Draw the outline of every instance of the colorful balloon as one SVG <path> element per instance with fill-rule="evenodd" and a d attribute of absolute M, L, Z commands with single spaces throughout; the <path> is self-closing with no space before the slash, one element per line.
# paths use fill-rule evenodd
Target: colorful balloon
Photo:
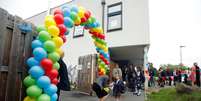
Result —
<path fill-rule="evenodd" d="M 37 101 L 50 101 L 50 96 L 46 94 L 42 94 L 38 97 Z"/>
<path fill-rule="evenodd" d="M 35 99 L 28 96 L 26 97 L 25 97 L 23 101 L 37 101 Z"/>
<path fill-rule="evenodd" d="M 45 76 L 40 76 L 42 77 L 39 77 L 37 81 L 37 85 L 41 88 L 46 88 L 50 86 L 50 81 L 49 77 Z"/>
<path fill-rule="evenodd" d="M 69 28 L 72 28 L 74 25 L 74 23 L 72 19 L 68 17 L 64 17 L 64 25 Z"/>
<path fill-rule="evenodd" d="M 26 91 L 27 95 L 33 98 L 36 98 L 42 94 L 42 89 L 35 85 L 31 85 L 33 86 L 28 87 Z"/>
<path fill-rule="evenodd" d="M 45 71 L 50 71 L 52 69 L 53 65 L 53 63 L 50 59 L 46 58 L 44 60 L 43 58 L 40 64 Z"/>
<path fill-rule="evenodd" d="M 58 27 L 60 31 L 60 35 L 64 35 L 67 30 L 67 29 L 64 24 L 60 24 L 56 26 Z"/>
<path fill-rule="evenodd" d="M 44 46 L 44 49 L 48 52 L 54 52 L 56 49 L 56 44 L 51 40 L 49 40 L 45 42 L 43 46 Z"/>
<path fill-rule="evenodd" d="M 27 87 L 31 86 L 36 84 L 36 82 L 34 78 L 33 79 L 30 75 L 26 77 L 23 81 L 24 85 Z"/>
<path fill-rule="evenodd" d="M 51 101 L 57 101 L 58 97 L 57 93 L 53 94 L 51 97 Z"/>
<path fill-rule="evenodd" d="M 54 15 L 58 14 L 63 15 L 63 13 L 61 9 L 58 8 L 54 10 Z"/>
<path fill-rule="evenodd" d="M 54 26 L 49 26 L 48 29 L 48 31 L 50 35 L 56 37 L 54 36 L 58 36 L 60 32 L 58 27 Z"/>
<path fill-rule="evenodd" d="M 48 58 L 52 60 L 54 64 L 56 62 L 60 59 L 60 58 L 59 54 L 57 52 L 53 52 L 48 54 Z"/>
<path fill-rule="evenodd" d="M 61 48 L 57 48 L 56 51 L 60 56 L 63 54 L 63 50 Z M 63 40 L 62 39 L 62 41 L 63 41 Z"/>
<path fill-rule="evenodd" d="M 64 23 L 64 19 L 63 15 L 59 14 L 55 14 L 54 17 L 54 21 L 55 19 L 56 24 L 63 24 Z"/>
<path fill-rule="evenodd" d="M 34 66 L 38 66 L 40 64 L 34 57 L 30 57 L 27 61 L 27 65 L 30 67 Z"/>
<path fill-rule="evenodd" d="M 77 6 L 75 5 L 74 4 L 71 8 L 71 12 L 73 12 L 78 13 L 78 9 L 79 10 Z"/>
<path fill-rule="evenodd" d="M 60 64 L 57 62 L 56 61 L 53 65 L 53 68 L 57 70 L 61 69 L 60 68 Z"/>
<path fill-rule="evenodd" d="M 44 28 L 46 27 L 42 25 L 38 25 L 36 29 L 38 33 L 42 31 L 46 31 L 48 29 Z"/>
<path fill-rule="evenodd" d="M 32 49 L 39 47 L 43 47 L 43 43 L 39 40 L 35 40 L 33 41 L 32 42 Z"/>
<path fill-rule="evenodd" d="M 51 39 L 51 38 L 50 34 L 46 31 L 41 31 L 39 34 L 38 39 L 42 42 L 44 42 Z"/>
<path fill-rule="evenodd" d="M 45 89 L 44 88 L 44 92 L 50 96 L 51 96 L 56 93 L 58 89 L 56 88 L 58 87 L 53 84 L 52 84 L 50 85 Z"/>
<path fill-rule="evenodd" d="M 53 18 L 46 18 L 45 21 L 45 27 L 47 28 L 51 26 L 55 26 L 56 24 Z"/>
<path fill-rule="evenodd" d="M 31 69 L 29 70 L 29 74 L 33 77 L 37 79 L 38 78 L 44 75 L 44 70 L 39 66 L 35 66 L 31 67 Z"/>
<path fill-rule="evenodd" d="M 56 79 L 58 75 L 58 73 L 57 69 L 52 69 L 51 71 L 47 71 L 46 74 L 52 81 L 55 77 Z"/>
<path fill-rule="evenodd" d="M 55 85 L 57 85 L 59 81 L 58 80 L 57 78 L 53 78 L 55 79 L 51 80 L 51 83 Z"/>
<path fill-rule="evenodd" d="M 66 7 L 67 8 L 64 8 L 62 9 L 64 17 L 70 17 L 70 9 Z"/>
<path fill-rule="evenodd" d="M 91 14 L 91 12 L 87 10 L 86 10 L 84 14 L 87 19 L 90 18 Z"/>
<path fill-rule="evenodd" d="M 37 47 L 39 48 L 35 48 L 33 51 L 34 58 L 39 61 L 47 57 L 47 53 L 43 48 Z"/>
<path fill-rule="evenodd" d="M 52 39 L 58 49 L 59 48 L 63 45 L 63 39 L 59 37 L 55 37 Z"/>
<path fill-rule="evenodd" d="M 77 13 L 73 12 L 70 13 L 70 18 L 74 21 L 78 18 Z"/>

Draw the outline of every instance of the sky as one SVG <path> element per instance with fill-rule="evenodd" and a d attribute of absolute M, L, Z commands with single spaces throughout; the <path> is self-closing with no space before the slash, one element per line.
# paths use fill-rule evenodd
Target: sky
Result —
<path fill-rule="evenodd" d="M 187 47 L 182 48 L 183 58 L 183 62 L 185 65 L 192 66 L 193 62 L 197 62 L 201 65 L 201 28 L 201 0 L 149 0 L 149 4 L 150 30 L 150 46 L 148 56 L 150 62 L 153 62 L 157 68 L 160 64 L 168 64 L 166 63 L 175 64 L 180 64 L 180 51 L 179 45 L 183 45 Z M 48 6 L 48 0 L 0 0 L 0 6 L 10 12 L 9 13 L 18 15 L 23 18 L 27 18 L 43 11 L 47 10 Z M 51 0 L 50 5 L 51 7 L 59 5 L 70 0 Z"/>

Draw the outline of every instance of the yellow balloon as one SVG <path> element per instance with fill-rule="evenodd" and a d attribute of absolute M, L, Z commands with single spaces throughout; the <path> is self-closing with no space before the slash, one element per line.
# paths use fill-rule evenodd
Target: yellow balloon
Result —
<path fill-rule="evenodd" d="M 56 51 L 60 56 L 63 54 L 63 50 L 61 48 L 57 48 Z"/>
<path fill-rule="evenodd" d="M 80 9 L 79 8 L 78 15 L 81 19 L 82 18 L 84 17 L 84 12 L 85 14 L 84 10 Z"/>
<path fill-rule="evenodd" d="M 50 19 L 48 18 L 53 19 L 54 19 L 54 16 L 52 15 L 48 15 L 44 18 L 46 19 Z"/>
<path fill-rule="evenodd" d="M 23 101 L 37 101 L 35 99 L 31 98 L 28 96 L 26 97 L 25 97 Z"/>
<path fill-rule="evenodd" d="M 54 19 L 48 17 L 47 19 L 46 17 L 44 24 L 45 22 L 45 27 L 47 28 L 51 26 L 55 26 L 56 24 L 54 20 Z"/>
<path fill-rule="evenodd" d="M 60 32 L 59 28 L 53 25 L 51 26 L 49 26 L 48 29 L 49 34 L 55 37 L 57 37 L 58 36 Z"/>
<path fill-rule="evenodd" d="M 63 41 L 62 38 L 58 37 L 55 37 L 51 40 L 53 40 L 57 48 L 59 48 L 63 45 Z"/>
<path fill-rule="evenodd" d="M 76 24 L 74 25 L 80 25 L 81 21 L 80 17 L 77 17 L 77 18 L 74 23 Z"/>

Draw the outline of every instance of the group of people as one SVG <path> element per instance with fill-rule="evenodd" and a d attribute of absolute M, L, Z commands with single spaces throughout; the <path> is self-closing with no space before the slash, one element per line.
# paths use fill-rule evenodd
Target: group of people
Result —
<path fill-rule="evenodd" d="M 149 67 L 148 71 L 149 75 L 148 86 L 151 87 L 158 87 L 156 86 L 163 87 L 167 85 L 170 86 L 176 85 L 178 83 L 184 83 L 188 85 L 193 85 L 191 86 L 198 85 L 196 86 L 200 87 L 200 69 L 197 63 L 195 63 L 194 62 L 193 67 L 189 68 L 185 70 L 184 70 L 180 68 L 176 68 L 170 69 L 169 67 L 165 68 L 166 69 L 160 67 L 159 70 L 158 70 L 152 66 L 150 67 Z"/>
<path fill-rule="evenodd" d="M 121 97 L 122 94 L 125 93 L 127 88 L 130 88 L 134 95 L 140 96 L 141 95 L 141 91 L 143 84 L 144 86 L 145 78 L 144 73 L 141 67 L 140 66 L 136 66 L 130 65 L 130 67 L 126 67 L 120 68 L 118 64 L 116 64 L 114 68 L 113 68 L 111 72 L 112 72 L 112 81 L 110 81 L 108 76 L 104 75 L 99 77 L 96 82 L 93 83 L 92 88 L 96 93 L 99 99 L 99 101 L 105 101 L 108 95 L 112 93 L 112 95 L 115 99 L 115 101 L 120 101 Z"/>

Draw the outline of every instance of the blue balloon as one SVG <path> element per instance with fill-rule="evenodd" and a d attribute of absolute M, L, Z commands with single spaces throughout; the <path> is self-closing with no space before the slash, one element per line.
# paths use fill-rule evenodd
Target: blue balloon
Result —
<path fill-rule="evenodd" d="M 79 10 L 77 6 L 75 5 L 74 4 L 71 8 L 71 12 L 76 12 L 77 14 Z"/>
<path fill-rule="evenodd" d="M 42 77 L 39 77 L 37 81 L 37 85 L 41 88 L 45 88 L 49 87 L 51 83 L 49 77 L 45 76 L 40 76 Z"/>
<path fill-rule="evenodd" d="M 33 51 L 33 54 L 36 60 L 40 61 L 45 58 L 47 58 L 47 53 L 43 48 L 39 47 L 37 49 L 36 47 Z"/>
<path fill-rule="evenodd" d="M 69 28 L 72 28 L 74 24 L 73 20 L 72 19 L 68 17 L 64 17 L 64 25 Z"/>
<path fill-rule="evenodd" d="M 30 57 L 27 61 L 27 65 L 30 67 L 35 66 L 41 65 L 40 64 L 34 57 Z"/>
<path fill-rule="evenodd" d="M 62 9 L 64 17 L 70 17 L 70 12 L 71 12 L 69 8 L 67 7 Z"/>
<path fill-rule="evenodd" d="M 45 93 L 51 96 L 55 93 L 58 91 L 56 90 L 58 90 L 56 85 L 52 84 L 50 85 L 45 89 L 44 90 Z"/>
<path fill-rule="evenodd" d="M 58 97 L 57 93 L 53 94 L 51 97 L 51 101 L 57 101 Z"/>
<path fill-rule="evenodd" d="M 29 74 L 33 77 L 37 79 L 38 78 L 44 75 L 44 70 L 39 66 L 35 66 L 31 67 L 31 69 L 29 70 Z"/>
<path fill-rule="evenodd" d="M 33 41 L 32 42 L 32 49 L 39 47 L 43 47 L 43 43 L 39 40 L 35 40 Z"/>

